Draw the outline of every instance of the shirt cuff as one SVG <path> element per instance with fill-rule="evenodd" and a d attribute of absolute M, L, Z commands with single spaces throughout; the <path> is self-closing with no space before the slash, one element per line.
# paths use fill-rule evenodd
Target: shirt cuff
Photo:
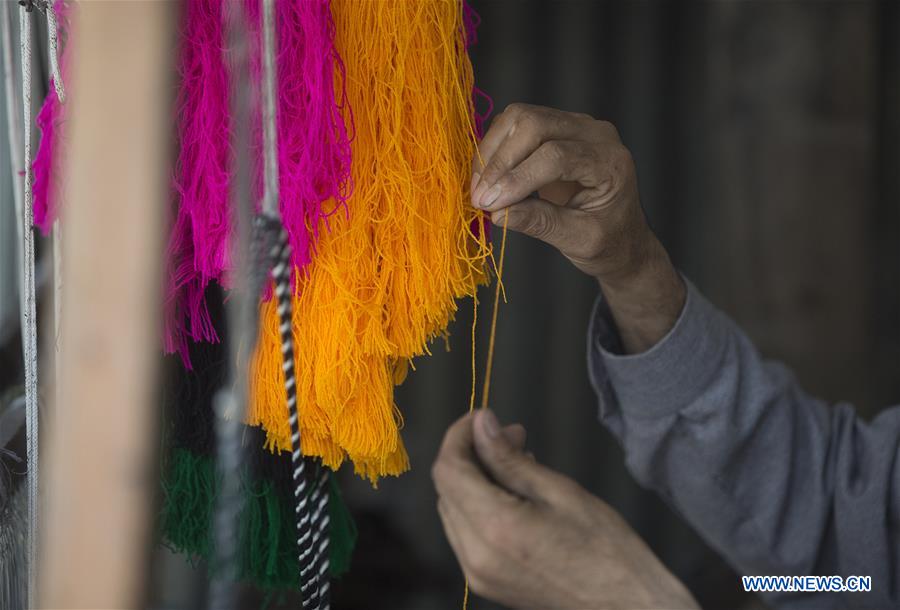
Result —
<path fill-rule="evenodd" d="M 687 290 L 686 301 L 677 322 L 664 338 L 651 348 L 641 354 L 621 355 L 618 333 L 608 307 L 601 296 L 594 305 L 588 333 L 588 364 L 591 381 L 600 399 L 600 415 L 602 420 L 617 410 L 628 416 L 641 419 L 663 417 L 677 412 L 694 401 L 709 384 L 720 366 L 731 332 L 727 318 L 705 299 L 689 281 L 685 279 Z"/>

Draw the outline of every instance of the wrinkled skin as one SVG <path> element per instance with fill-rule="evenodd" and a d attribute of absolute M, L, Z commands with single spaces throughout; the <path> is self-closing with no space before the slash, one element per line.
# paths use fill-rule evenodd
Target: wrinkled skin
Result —
<path fill-rule="evenodd" d="M 474 593 L 516 609 L 561 609 L 574 610 L 660 608 L 697 608 L 695 603 L 681 583 L 673 577 L 626 522 L 611 508 L 570 479 L 539 464 L 523 450 L 525 431 L 517 424 L 502 429 L 489 409 L 462 417 L 448 430 L 431 474 L 439 495 L 438 508 L 446 534 Z"/>

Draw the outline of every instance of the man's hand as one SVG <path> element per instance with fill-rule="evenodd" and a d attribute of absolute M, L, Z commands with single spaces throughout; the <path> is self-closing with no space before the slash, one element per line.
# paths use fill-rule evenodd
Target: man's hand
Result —
<path fill-rule="evenodd" d="M 675 579 L 617 513 L 573 481 L 536 463 L 523 449 L 526 431 L 517 424 L 501 429 L 491 411 L 484 410 L 458 420 L 448 431 L 433 469 L 433 478 L 439 495 L 438 508 L 448 538 L 474 593 L 517 609 L 564 610 L 665 609 L 698 608 L 682 583 Z"/>
<path fill-rule="evenodd" d="M 668 255 L 648 226 L 640 204 L 635 168 L 629 152 L 623 145 L 614 126 L 586 115 L 515 103 L 495 118 L 480 145 L 479 155 L 473 160 L 472 205 L 490 212 L 493 222 L 542 240 L 555 247 L 577 267 L 598 280 L 609 303 L 627 351 L 633 353 L 646 350 L 663 337 L 676 321 L 686 298 L 683 282 L 669 261 Z"/>

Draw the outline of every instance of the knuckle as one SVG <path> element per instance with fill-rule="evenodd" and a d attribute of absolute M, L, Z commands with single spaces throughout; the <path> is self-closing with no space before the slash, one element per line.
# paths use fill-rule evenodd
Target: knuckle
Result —
<path fill-rule="evenodd" d="M 610 154 L 610 161 L 613 168 L 623 174 L 628 172 L 633 168 L 634 164 L 632 155 L 629 149 L 622 144 L 612 147 Z"/>
<path fill-rule="evenodd" d="M 518 519 L 510 511 L 498 511 L 487 521 L 485 530 L 483 535 L 485 541 L 489 546 L 506 551 L 515 551 L 518 545 L 522 533 Z"/>
<path fill-rule="evenodd" d="M 514 102 L 508 105 L 503 110 L 503 114 L 508 114 L 512 116 L 520 112 L 525 108 L 525 104 L 521 102 Z"/>
<path fill-rule="evenodd" d="M 594 124 L 597 130 L 601 133 L 609 137 L 615 138 L 616 140 L 620 140 L 620 136 L 618 131 L 614 124 L 608 121 L 600 119 L 601 120 L 594 120 Z"/>
<path fill-rule="evenodd" d="M 538 111 L 530 107 L 518 110 L 515 115 L 510 130 L 510 134 L 515 133 L 522 137 L 534 140 L 540 133 L 543 122 L 542 117 Z"/>
<path fill-rule="evenodd" d="M 553 503 L 559 505 L 567 505 L 575 503 L 582 497 L 583 488 L 570 478 L 562 476 L 558 476 L 551 484 L 547 486 L 547 499 Z"/>
<path fill-rule="evenodd" d="M 519 119 L 525 111 L 525 104 L 519 103 L 510 103 L 498 117 L 498 119 L 502 119 L 503 123 L 507 124 L 508 130 L 514 130 L 515 126 Z"/>
<path fill-rule="evenodd" d="M 487 164 L 482 175 L 482 179 L 487 185 L 496 180 L 506 172 L 507 162 L 499 152 Z"/>
<path fill-rule="evenodd" d="M 431 472 L 431 476 L 435 486 L 439 489 L 443 487 L 455 477 L 458 475 L 458 470 L 454 465 L 454 460 L 446 458 L 440 458 L 432 465 Z"/>
<path fill-rule="evenodd" d="M 477 574 L 469 566 L 469 569 L 465 570 L 466 576 L 468 580 L 468 585 L 471 592 L 482 597 L 491 597 L 491 592 L 486 581 L 482 579 L 481 575 Z"/>
<path fill-rule="evenodd" d="M 521 470 L 523 466 L 523 462 L 521 454 L 516 453 L 512 451 L 505 451 L 496 455 L 496 460 L 502 468 L 511 474 L 518 474 Z"/>
<path fill-rule="evenodd" d="M 505 115 L 509 115 L 511 118 L 523 111 L 526 106 L 527 105 L 519 102 L 515 102 L 507 105 L 502 113 Z"/>
<path fill-rule="evenodd" d="M 623 145 L 617 145 L 612 147 L 608 154 L 607 162 L 609 177 L 611 182 L 610 189 L 612 193 L 617 193 L 631 180 L 634 174 L 634 161 L 630 151 Z"/>
<path fill-rule="evenodd" d="M 522 185 L 530 184 L 534 178 L 531 171 L 521 167 L 517 167 L 509 172 L 508 174 L 498 181 L 498 183 L 504 192 L 509 191 L 513 191 Z"/>
<path fill-rule="evenodd" d="M 596 229 L 589 232 L 582 245 L 582 251 L 580 254 L 585 257 L 589 257 L 595 255 L 604 251 L 607 246 L 607 240 L 602 230 Z"/>
<path fill-rule="evenodd" d="M 554 233 L 556 229 L 556 224 L 554 219 L 546 212 L 538 212 L 530 215 L 523 223 L 523 232 L 539 239 L 543 239 L 548 237 Z"/>
<path fill-rule="evenodd" d="M 586 229 L 572 246 L 570 252 L 572 256 L 578 259 L 588 260 L 595 257 L 604 251 L 607 246 L 607 240 L 602 226 L 586 219 L 584 225 Z"/>
<path fill-rule="evenodd" d="M 499 563 L 495 554 L 488 546 L 477 546 L 469 555 L 468 561 L 470 584 L 472 580 L 478 581 L 483 587 L 489 582 L 496 571 Z"/>
<path fill-rule="evenodd" d="M 445 479 L 446 473 L 446 465 L 444 460 L 438 459 L 433 464 L 431 468 L 431 476 L 432 480 L 435 484 L 439 486 Z"/>
<path fill-rule="evenodd" d="M 552 140 L 541 145 L 542 153 L 544 157 L 549 163 L 560 164 L 566 160 L 569 152 L 569 150 L 563 142 L 556 140 Z"/>

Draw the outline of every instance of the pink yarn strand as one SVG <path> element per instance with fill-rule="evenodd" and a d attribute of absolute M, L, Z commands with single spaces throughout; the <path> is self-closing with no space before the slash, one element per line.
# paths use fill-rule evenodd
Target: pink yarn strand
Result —
<path fill-rule="evenodd" d="M 167 250 L 169 260 L 166 293 L 165 348 L 167 352 L 179 351 L 186 366 L 190 366 L 187 354 L 187 340 L 217 342 L 217 335 L 206 310 L 204 292 L 210 281 L 220 279 L 228 264 L 227 236 L 229 229 L 228 199 L 229 187 L 229 81 L 224 57 L 223 4 L 222 0 L 194 0 L 184 3 L 180 36 L 179 72 L 181 80 L 176 105 L 180 146 L 172 188 L 178 203 L 175 219 Z"/>
<path fill-rule="evenodd" d="M 167 285 L 165 351 L 179 352 L 189 368 L 188 341 L 218 341 L 218 336 L 210 321 L 204 296 L 207 287 L 213 280 L 228 288 L 230 267 L 228 245 L 231 229 L 228 198 L 230 170 L 228 95 L 230 78 L 224 53 L 223 0 L 194 0 L 185 4 L 180 70 L 182 80 L 178 98 L 179 134 L 181 145 L 174 184 L 177 211 L 168 249 L 170 275 Z M 280 210 L 291 242 L 294 267 L 301 269 L 310 263 L 321 219 L 344 205 L 350 192 L 350 142 L 340 110 L 346 102 L 342 89 L 343 66 L 334 48 L 334 26 L 328 0 L 280 0 L 276 3 L 278 47 L 278 148 L 281 203 Z M 251 80 L 259 83 L 259 0 L 246 0 L 251 36 Z M 261 195 L 261 129 L 257 119 L 253 127 L 257 201 Z M 326 211 L 322 205 L 329 200 L 336 202 Z"/>
<path fill-rule="evenodd" d="M 326 215 L 322 203 L 332 198 L 337 204 L 329 213 L 345 205 L 350 189 L 350 143 L 339 106 L 346 103 L 342 93 L 340 101 L 335 99 L 335 71 L 340 75 L 339 82 L 343 84 L 343 65 L 334 47 L 334 27 L 329 0 L 281 0 L 277 5 L 279 47 L 278 54 L 278 146 L 281 205 L 280 210 L 290 238 L 295 267 L 302 269 L 311 261 L 313 243 L 317 236 L 321 219 Z"/>

